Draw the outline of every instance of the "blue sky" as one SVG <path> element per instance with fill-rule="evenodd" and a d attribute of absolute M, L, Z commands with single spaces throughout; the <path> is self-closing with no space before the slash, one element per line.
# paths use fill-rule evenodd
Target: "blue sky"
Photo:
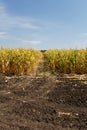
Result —
<path fill-rule="evenodd" d="M 42 49 L 51 49 L 60 48 L 64 49 L 75 48 L 86 48 L 87 46 L 87 0 L 0 0 L 0 47 L 14 47 L 12 48 L 19 47 L 27 48 Z"/>

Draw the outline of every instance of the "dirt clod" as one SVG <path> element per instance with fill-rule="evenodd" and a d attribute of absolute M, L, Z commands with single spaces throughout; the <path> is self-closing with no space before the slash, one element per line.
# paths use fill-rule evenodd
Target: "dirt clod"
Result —
<path fill-rule="evenodd" d="M 24 76 L 8 77 L 4 76 L 0 77 L 0 130 L 87 130 L 87 89 L 86 78 L 83 80 L 81 80 L 79 74 L 78 77 L 69 75 L 65 76 L 66 75 L 51 74 L 44 69 L 44 62 L 40 63 L 42 64 L 37 71 L 37 74 L 33 76 Z"/>

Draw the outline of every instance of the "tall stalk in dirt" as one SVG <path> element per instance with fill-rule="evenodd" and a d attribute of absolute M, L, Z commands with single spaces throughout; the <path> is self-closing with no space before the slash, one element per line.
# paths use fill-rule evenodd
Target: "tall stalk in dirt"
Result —
<path fill-rule="evenodd" d="M 87 73 L 87 49 L 78 50 L 76 49 L 65 50 L 61 50 L 55 49 L 57 50 L 48 50 L 45 52 L 45 56 L 48 62 L 51 69 L 52 70 L 53 70 L 60 73 L 75 73 L 82 74 Z"/>
<path fill-rule="evenodd" d="M 15 74 L 29 74 L 32 70 L 32 69 L 34 66 L 38 61 L 40 59 L 42 55 L 43 54 L 39 51 L 31 49 L 24 49 L 20 48 L 14 49 L 10 49 L 0 48 L 0 73 Z"/>

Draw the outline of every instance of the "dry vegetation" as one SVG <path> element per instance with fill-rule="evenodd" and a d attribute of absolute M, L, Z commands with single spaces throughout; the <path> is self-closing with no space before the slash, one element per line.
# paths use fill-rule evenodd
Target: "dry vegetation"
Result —
<path fill-rule="evenodd" d="M 45 52 L 41 53 L 42 52 L 34 50 L 30 49 L 26 50 L 27 49 L 1 49 L 0 52 L 0 74 L 1 72 L 0 79 L 0 130 L 87 130 L 87 65 L 87 50 L 49 50 Z M 36 74 L 33 74 L 34 70 L 32 72 L 32 68 L 37 65 L 36 72 Z M 69 74 L 62 74 L 64 73 L 71 73 Z M 8 75 L 11 73 L 13 76 Z M 54 73 L 51 73 L 51 69 Z M 75 74 L 77 73 L 82 73 L 80 74 Z"/>
<path fill-rule="evenodd" d="M 0 51 L 0 73 L 10 74 L 14 75 L 27 74 L 31 74 L 29 73 L 33 70 L 32 69 L 35 65 L 40 59 L 42 55 L 40 51 L 35 50 L 31 49 L 20 49 L 22 48 L 16 49 L 5 49 L 1 48 Z"/>
<path fill-rule="evenodd" d="M 46 58 L 49 63 L 50 68 L 54 71 L 56 71 L 60 73 L 72 73 L 83 74 L 87 74 L 87 49 L 77 50 L 72 49 L 68 50 L 59 50 L 55 49 L 57 50 L 48 50 L 45 52 L 45 56 Z"/>

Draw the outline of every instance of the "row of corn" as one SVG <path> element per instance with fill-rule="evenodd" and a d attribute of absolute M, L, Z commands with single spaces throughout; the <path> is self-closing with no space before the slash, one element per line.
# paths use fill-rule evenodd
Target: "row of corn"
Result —
<path fill-rule="evenodd" d="M 48 50 L 45 52 L 45 56 L 49 64 L 49 66 L 51 69 L 51 70 L 61 73 L 72 73 L 83 74 L 87 74 L 87 49 L 83 49 L 79 50 L 75 49 L 65 50 L 60 49 L 62 50 L 54 49 L 56 50 Z"/>
<path fill-rule="evenodd" d="M 29 74 L 32 70 L 32 69 L 34 66 L 38 61 L 41 57 L 42 56 L 41 52 L 36 50 L 30 49 L 23 49 L 19 48 L 15 49 L 0 48 L 0 73 L 19 75 L 20 74 Z"/>

